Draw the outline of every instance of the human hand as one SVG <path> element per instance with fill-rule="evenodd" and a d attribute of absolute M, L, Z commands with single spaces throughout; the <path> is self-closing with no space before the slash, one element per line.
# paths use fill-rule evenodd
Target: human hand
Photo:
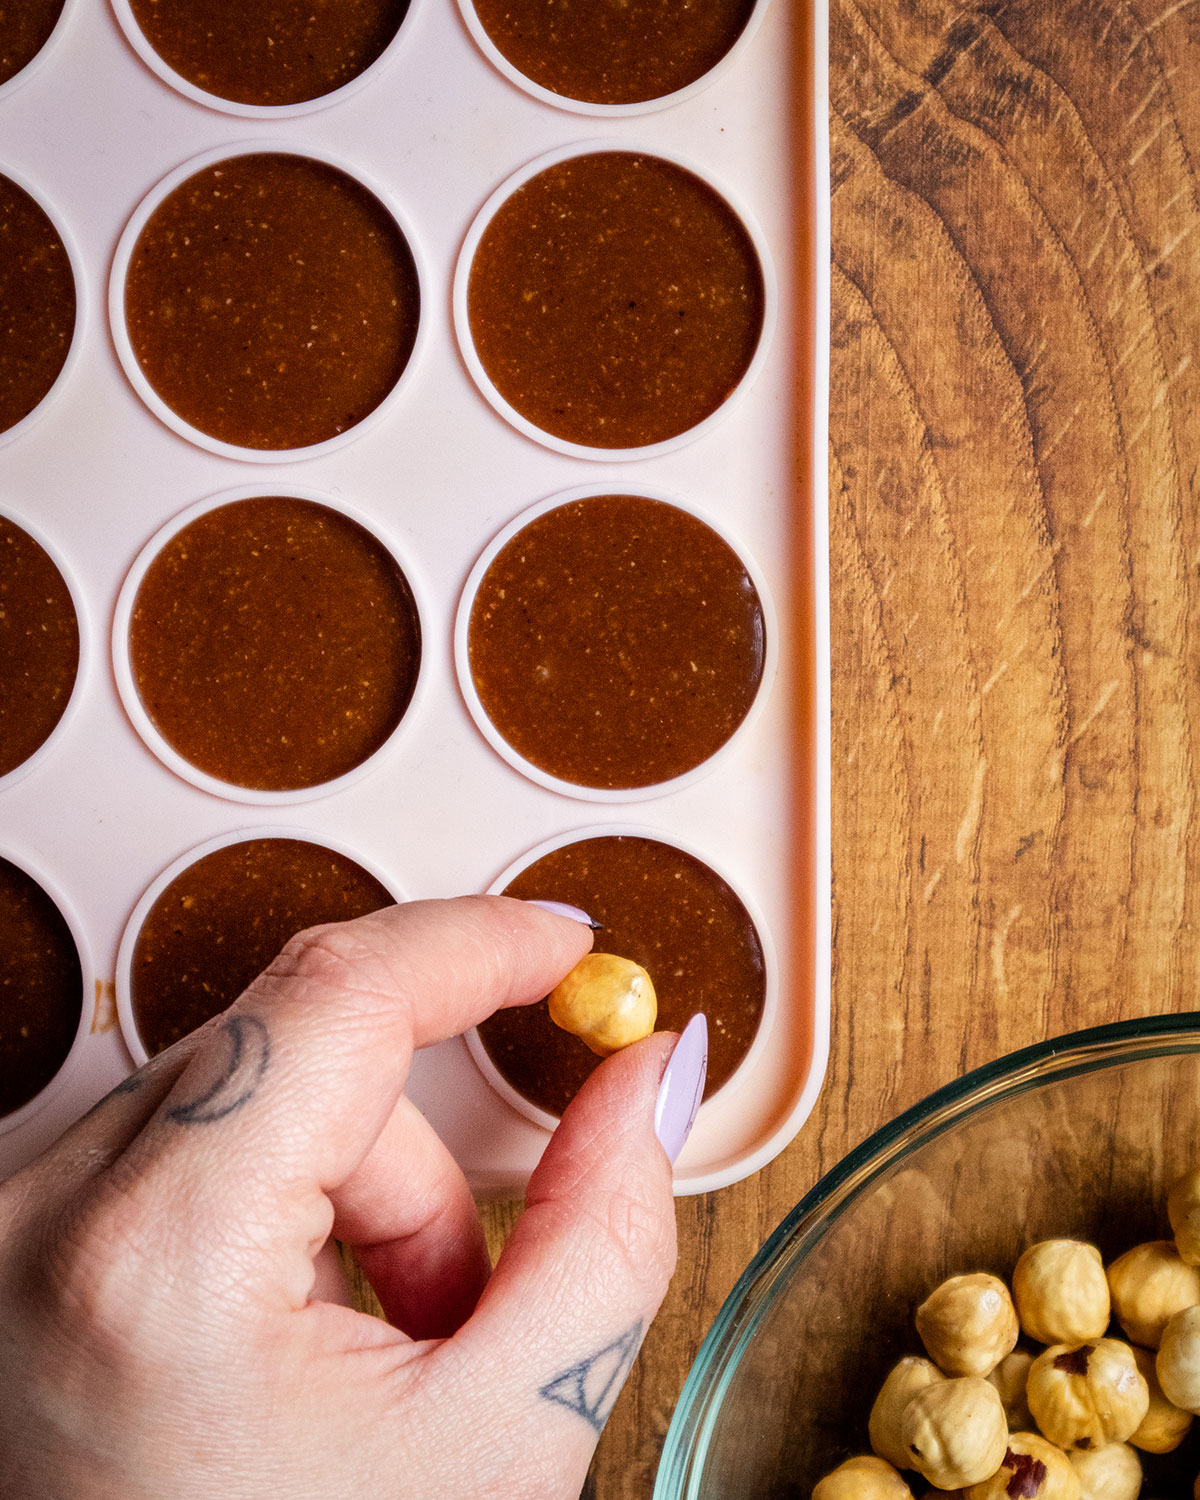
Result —
<path fill-rule="evenodd" d="M 461 1032 L 497 1008 L 542 997 L 590 946 L 587 927 L 524 902 L 485 897 L 404 905 L 299 935 L 229 1011 L 134 1074 L 35 1163 L 0 1186 L 0 1495 L 32 1500 L 356 1500 L 563 1499 L 577 1495 L 597 1437 L 674 1269 L 675 1233 L 670 1164 L 655 1129 L 678 1152 L 704 1085 L 701 1047 L 681 1047 L 664 1076 L 675 1038 L 661 1033 L 603 1062 L 567 1111 L 527 1189 L 527 1209 L 492 1273 L 466 1180 L 423 1118 L 401 1092 L 413 1050 Z M 331 1235 L 351 1245 L 390 1322 L 342 1306 Z"/>

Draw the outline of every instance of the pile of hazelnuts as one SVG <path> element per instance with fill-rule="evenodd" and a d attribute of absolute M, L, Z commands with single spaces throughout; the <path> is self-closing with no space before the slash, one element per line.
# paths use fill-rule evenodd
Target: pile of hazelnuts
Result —
<path fill-rule="evenodd" d="M 987 1272 L 955 1276 L 940 1284 L 917 1310 L 914 1321 L 928 1357 L 905 1356 L 889 1372 L 869 1414 L 870 1453 L 850 1458 L 816 1484 L 812 1500 L 912 1500 L 907 1470 L 934 1488 L 973 1500 L 1135 1500 L 1143 1486 L 1142 1454 L 1169 1454 L 1182 1444 L 1200 1407 L 1200 1168 L 1178 1179 L 1168 1194 L 1168 1212 L 1174 1239 L 1138 1244 L 1105 1267 L 1095 1245 L 1071 1239 L 1046 1240 L 1026 1248 L 1012 1272 L 1011 1287 Z M 1043 1349 L 1037 1353 L 1016 1347 L 1021 1335 Z M 1106 1336 L 1114 1318 L 1127 1339 Z M 1200 1473 L 1193 1484 L 1193 1500 L 1200 1500 Z"/>

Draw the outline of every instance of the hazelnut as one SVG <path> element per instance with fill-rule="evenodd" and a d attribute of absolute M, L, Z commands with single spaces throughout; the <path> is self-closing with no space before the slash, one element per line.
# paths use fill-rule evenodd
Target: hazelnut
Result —
<path fill-rule="evenodd" d="M 932 1361 L 947 1374 L 985 1377 L 1014 1348 L 1019 1332 L 1016 1312 L 1004 1282 L 984 1272 L 951 1277 L 936 1288 L 916 1312 L 916 1327 Z"/>
<path fill-rule="evenodd" d="M 1012 1432 L 1009 1437 L 1000 1468 L 991 1478 L 970 1487 L 966 1492 L 967 1500 L 1041 1500 L 1079 1500 L 1081 1489 L 1080 1481 L 1067 1456 L 1062 1450 L 1034 1432 Z"/>
<path fill-rule="evenodd" d="M 1145 1417 L 1149 1403 L 1149 1392 L 1128 1345 L 1115 1339 L 1104 1338 L 1077 1346 L 1053 1345 L 1034 1360 L 1028 1377 L 1027 1398 L 1038 1427 L 1045 1436 L 1064 1449 L 1098 1447 L 1127 1440 Z"/>
<path fill-rule="evenodd" d="M 1031 1338 L 1046 1345 L 1059 1343 L 1076 1344 L 1103 1337 L 1111 1317 L 1109 1288 L 1099 1251 L 1091 1244 L 1067 1239 L 1045 1240 L 1028 1248 L 1019 1259 L 1013 1273 L 1013 1296 L 1022 1330 Z"/>
<path fill-rule="evenodd" d="M 578 1036 L 596 1054 L 603 1058 L 653 1033 L 658 1011 L 654 986 L 646 970 L 630 960 L 606 953 L 590 952 L 554 988 L 548 997 L 550 1018 L 559 1027 Z"/>
<path fill-rule="evenodd" d="M 1177 1249 L 1184 1262 L 1191 1266 L 1200 1265 L 1200 1168 L 1184 1174 L 1170 1188 L 1167 1202 L 1168 1214 Z"/>
<path fill-rule="evenodd" d="M 1181 1410 L 1195 1414 L 1200 1412 L 1200 1306 L 1193 1306 L 1175 1313 L 1168 1321 L 1163 1332 L 1155 1367 L 1159 1384 L 1166 1399 Z"/>
<path fill-rule="evenodd" d="M 1138 1369 L 1147 1383 L 1149 1390 L 1149 1406 L 1145 1417 L 1129 1439 L 1131 1445 L 1146 1452 L 1161 1454 L 1173 1451 L 1183 1440 L 1191 1426 L 1192 1416 L 1167 1400 L 1163 1393 L 1156 1373 L 1154 1352 L 1134 1346 L 1133 1353 Z"/>
<path fill-rule="evenodd" d="M 1075 1450 L 1068 1457 L 1081 1482 L 1081 1500 L 1136 1500 L 1140 1493 L 1143 1477 L 1140 1459 L 1135 1451 L 1125 1443 L 1115 1443 L 1097 1449 Z"/>
<path fill-rule="evenodd" d="M 916 1394 L 906 1406 L 901 1423 L 902 1437 L 909 1457 L 908 1462 L 938 1489 L 957 1489 L 990 1478 L 1000 1466 L 1009 1439 L 1002 1403 L 996 1389 L 981 1377 L 968 1376 L 932 1383 Z"/>
<path fill-rule="evenodd" d="M 1002 1360 L 987 1378 L 1000 1394 L 1010 1430 L 1029 1431 L 1035 1425 L 1028 1407 L 1026 1391 L 1028 1375 L 1034 1356 L 1023 1350 L 1015 1350 Z"/>
<path fill-rule="evenodd" d="M 874 1455 L 860 1455 L 848 1459 L 820 1480 L 813 1488 L 811 1500 L 912 1500 L 911 1492 L 902 1477 L 892 1465 Z"/>
<path fill-rule="evenodd" d="M 1185 1264 L 1172 1241 L 1155 1241 L 1136 1246 L 1107 1267 L 1114 1314 L 1131 1342 L 1150 1348 L 1157 1348 L 1166 1322 L 1176 1312 L 1200 1302 L 1200 1269 Z"/>
<path fill-rule="evenodd" d="M 869 1441 L 874 1452 L 899 1468 L 909 1467 L 911 1462 L 901 1435 L 901 1422 L 904 1411 L 912 1397 L 929 1385 L 947 1378 L 929 1360 L 916 1356 L 904 1356 L 889 1372 L 871 1410 L 868 1426 Z"/>

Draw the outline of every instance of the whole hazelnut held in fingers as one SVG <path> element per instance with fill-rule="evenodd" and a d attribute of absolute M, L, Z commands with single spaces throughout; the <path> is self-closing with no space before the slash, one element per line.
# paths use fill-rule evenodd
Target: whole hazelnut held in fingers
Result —
<path fill-rule="evenodd" d="M 1110 1319 L 1110 1292 L 1099 1250 L 1089 1243 L 1066 1239 L 1045 1240 L 1028 1248 L 1021 1256 L 1013 1272 L 1013 1297 L 1022 1330 L 1027 1336 L 1043 1344 L 1076 1344 L 1103 1337 Z"/>
<path fill-rule="evenodd" d="M 968 1376 L 932 1383 L 913 1397 L 903 1413 L 901 1429 L 909 1464 L 938 1489 L 955 1490 L 990 1478 L 1000 1466 L 1009 1438 L 1001 1400 L 995 1388 L 982 1377 Z"/>
<path fill-rule="evenodd" d="M 911 1463 L 901 1433 L 901 1421 L 907 1405 L 916 1394 L 931 1384 L 942 1381 L 946 1378 L 932 1362 L 918 1356 L 904 1356 L 889 1372 L 872 1407 L 868 1424 L 869 1441 L 874 1452 L 898 1468 L 910 1467 Z"/>
<path fill-rule="evenodd" d="M 1035 1425 L 1027 1403 L 1027 1383 L 1034 1356 L 1023 1350 L 1015 1350 L 1004 1358 L 986 1378 L 997 1390 L 1001 1397 L 1010 1431 L 1030 1431 Z"/>
<path fill-rule="evenodd" d="M 1143 1474 L 1139 1455 L 1129 1446 L 1123 1443 L 1115 1443 L 1098 1449 L 1074 1450 L 1068 1457 L 1081 1482 L 1081 1500 L 1137 1500 L 1142 1486 Z"/>
<path fill-rule="evenodd" d="M 1081 1483 L 1065 1452 L 1038 1434 L 1031 1432 L 1012 1432 L 1000 1466 L 992 1477 L 966 1490 L 967 1500 L 1034 1500 L 1080 1500 Z"/>
<path fill-rule="evenodd" d="M 550 1018 L 557 1026 L 579 1037 L 596 1054 L 603 1058 L 652 1034 L 657 1016 L 657 1002 L 653 984 L 647 970 L 630 960 L 602 952 L 590 952 L 554 988 L 548 997 Z"/>
<path fill-rule="evenodd" d="M 916 1311 L 916 1326 L 930 1359 L 946 1374 L 986 1377 L 1015 1346 L 1019 1331 L 1017 1315 L 1005 1284 L 986 1272 L 951 1277 L 939 1285 Z"/>
<path fill-rule="evenodd" d="M 1166 1399 L 1181 1410 L 1195 1414 L 1200 1413 L 1200 1305 L 1180 1310 L 1168 1320 L 1162 1335 L 1155 1365 L 1158 1382 Z"/>
<path fill-rule="evenodd" d="M 1167 1205 L 1168 1214 L 1177 1249 L 1183 1261 L 1190 1266 L 1200 1266 L 1200 1169 L 1195 1169 L 1178 1178 L 1169 1190 Z"/>
<path fill-rule="evenodd" d="M 1094 1448 L 1128 1440 L 1146 1415 L 1149 1403 L 1148 1385 L 1139 1372 L 1130 1346 L 1118 1340 L 1103 1338 L 1088 1344 L 1051 1346 L 1032 1363 L 1026 1390 L 1030 1408 L 1041 1433 L 1063 1449 Z"/>
<path fill-rule="evenodd" d="M 875 1455 L 860 1455 L 848 1459 L 820 1480 L 813 1488 L 811 1500 L 912 1500 L 911 1491 L 902 1477 L 893 1466 Z"/>
<path fill-rule="evenodd" d="M 1157 1349 L 1167 1320 L 1175 1313 L 1200 1302 L 1200 1269 L 1184 1263 L 1173 1241 L 1153 1241 L 1136 1246 L 1111 1263 L 1107 1272 L 1115 1316 L 1130 1340 L 1145 1347 Z"/>
<path fill-rule="evenodd" d="M 1147 1383 L 1149 1391 L 1149 1406 L 1145 1417 L 1129 1439 L 1130 1445 L 1150 1453 L 1163 1454 L 1176 1449 L 1186 1436 L 1193 1420 L 1192 1414 L 1179 1408 L 1166 1398 L 1157 1377 L 1155 1353 L 1135 1346 L 1133 1352 L 1138 1369 Z"/>

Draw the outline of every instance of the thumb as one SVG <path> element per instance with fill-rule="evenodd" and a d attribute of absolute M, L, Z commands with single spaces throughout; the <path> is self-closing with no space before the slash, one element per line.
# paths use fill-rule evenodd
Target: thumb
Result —
<path fill-rule="evenodd" d="M 705 1018 L 697 1016 L 678 1039 L 662 1033 L 614 1055 L 597 1068 L 566 1112 L 528 1186 L 525 1212 L 502 1255 L 476 1311 L 455 1341 L 457 1353 L 485 1368 L 510 1434 L 521 1434 L 508 1450 L 564 1483 L 563 1494 L 577 1493 L 594 1445 L 667 1288 L 677 1258 L 671 1160 L 682 1147 L 702 1094 L 707 1058 Z"/>

